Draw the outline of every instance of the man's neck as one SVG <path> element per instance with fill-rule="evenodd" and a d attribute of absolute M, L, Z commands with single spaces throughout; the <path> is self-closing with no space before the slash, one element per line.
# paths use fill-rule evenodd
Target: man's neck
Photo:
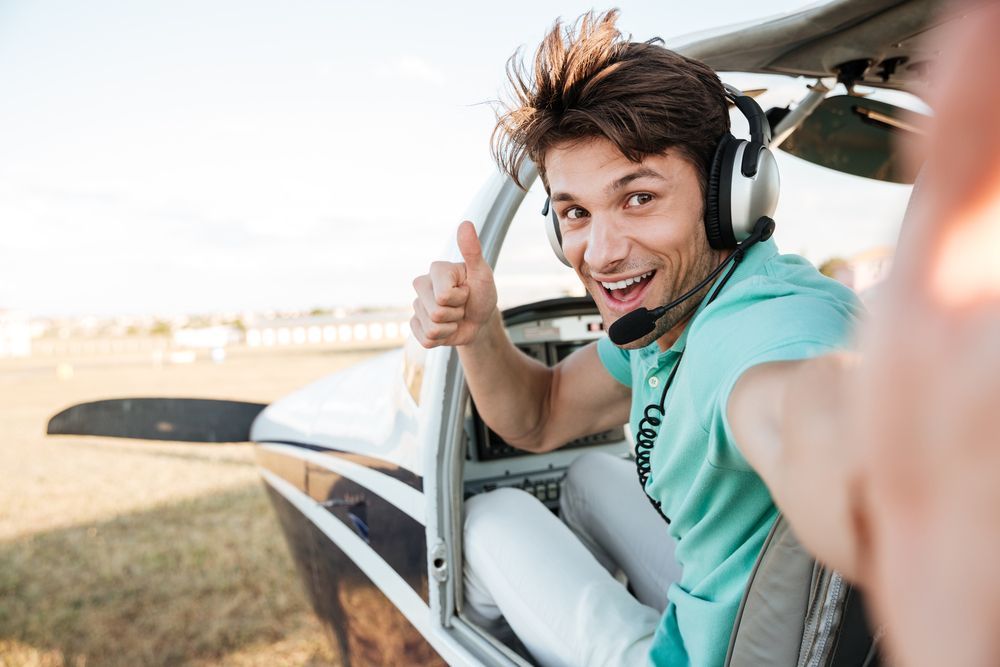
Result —
<path fill-rule="evenodd" d="M 708 284 L 700 293 L 692 299 L 693 305 L 688 313 L 663 335 L 657 341 L 660 351 L 665 352 L 673 346 L 697 311 L 703 300 L 706 299 L 709 292 L 712 288 L 712 284 Z M 710 250 L 711 258 L 709 264 L 713 266 L 717 266 L 725 260 L 726 255 L 725 251 L 719 250 Z"/>
<path fill-rule="evenodd" d="M 661 352 L 664 352 L 671 348 L 683 332 L 685 328 L 692 318 L 697 308 L 695 308 L 687 315 L 656 341 Z"/>

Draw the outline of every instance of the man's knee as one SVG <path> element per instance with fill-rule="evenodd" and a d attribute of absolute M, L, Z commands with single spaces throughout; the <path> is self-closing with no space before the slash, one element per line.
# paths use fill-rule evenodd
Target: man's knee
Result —
<path fill-rule="evenodd" d="M 605 482 L 610 468 L 616 463 L 616 457 L 604 452 L 589 452 L 583 454 L 573 461 L 568 470 L 563 483 L 563 487 L 560 497 L 560 511 L 564 517 L 568 515 L 573 516 L 585 506 L 588 492 L 598 488 Z"/>
<path fill-rule="evenodd" d="M 517 530 L 517 517 L 525 517 L 540 503 L 534 496 L 520 489 L 510 488 L 501 488 L 496 490 L 474 496 L 465 502 L 464 540 L 467 545 L 489 539 L 507 539 L 509 532 Z"/>
<path fill-rule="evenodd" d="M 602 477 L 607 475 L 608 471 L 619 459 L 605 452 L 587 452 L 576 458 L 567 471 L 566 484 L 585 488 L 599 483 Z"/>

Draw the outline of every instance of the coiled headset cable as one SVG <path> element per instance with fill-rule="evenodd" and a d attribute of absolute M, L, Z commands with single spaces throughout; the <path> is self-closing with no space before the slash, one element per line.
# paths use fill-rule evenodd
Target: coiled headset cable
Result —
<path fill-rule="evenodd" d="M 659 429 L 665 419 L 665 399 L 683 359 L 683 350 L 671 371 L 664 385 L 659 402 L 649 404 L 645 409 L 635 435 L 635 460 L 638 479 L 643 492 L 659 515 L 669 524 L 671 520 L 662 510 L 662 503 L 646 493 L 646 484 L 651 472 L 650 457 L 657 438 Z M 730 268 L 707 300 L 706 305 L 714 301 L 734 273 L 748 249 L 759 241 L 769 239 L 775 224 L 768 218 L 761 218 L 751 236 L 738 246 L 734 251 L 719 267 L 731 262 Z M 701 286 L 687 294 L 692 296 Z M 678 305 L 684 299 L 679 299 L 672 305 Z"/>

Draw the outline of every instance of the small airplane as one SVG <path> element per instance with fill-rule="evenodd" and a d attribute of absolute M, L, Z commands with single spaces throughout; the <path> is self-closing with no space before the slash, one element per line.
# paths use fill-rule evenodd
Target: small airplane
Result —
<path fill-rule="evenodd" d="M 601 450 L 626 458 L 633 448 L 623 427 L 586 436 L 550 453 L 533 455 L 513 449 L 483 423 L 468 392 L 456 352 L 449 348 L 423 349 L 411 338 L 403 347 L 320 380 L 270 405 L 195 399 L 123 398 L 72 406 L 50 419 L 48 433 L 198 442 L 254 442 L 259 469 L 313 605 L 347 664 L 440 664 L 478 666 L 530 666 L 532 658 L 519 646 L 503 642 L 468 620 L 463 613 L 461 527 L 465 499 L 504 485 L 528 490 L 557 512 L 561 480 L 571 462 L 584 451 Z M 807 89 L 795 107 L 767 110 L 772 146 L 834 171 L 897 183 L 913 183 L 916 173 L 902 153 L 921 133 L 918 115 L 862 93 L 871 89 L 905 91 L 920 98 L 937 54 L 921 46 L 925 37 L 961 16 L 941 13 L 933 0 L 835 0 L 750 25 L 717 30 L 668 45 L 721 71 L 785 76 Z M 841 576 L 820 566 L 800 547 L 782 519 L 777 522 L 758 560 L 731 637 L 726 665 L 880 665 L 878 633 L 867 621 L 862 598 Z M 520 303 L 503 312 L 509 337 L 524 353 L 551 365 L 605 333 L 595 305 L 588 297 L 566 296 Z M 495 267 L 513 225 L 543 223 L 527 193 L 499 174 L 490 179 L 472 203 L 467 217 L 476 223 L 486 259 Z M 535 175 L 530 164 L 522 180 L 530 184 Z"/>

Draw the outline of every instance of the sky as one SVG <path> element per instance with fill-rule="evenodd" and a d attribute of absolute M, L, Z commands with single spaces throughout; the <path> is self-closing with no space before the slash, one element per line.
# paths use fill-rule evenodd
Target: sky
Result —
<path fill-rule="evenodd" d="M 572 19 L 593 6 L 582 2 L 509 1 L 504 3 L 184 0 L 137 2 L 119 1 L 0 0 L 0 262 L 0 306 L 42 315 L 178 313 L 346 306 L 404 306 L 412 300 L 410 280 L 445 252 L 465 208 L 494 169 L 487 147 L 495 116 L 490 102 L 503 93 L 505 62 L 518 46 L 531 51 L 557 16 Z M 831 173 L 782 155 L 782 200 L 777 214 L 779 246 L 817 261 L 893 242 L 908 189 Z M 793 10 L 805 4 L 799 0 L 660 2 L 620 2 L 620 27 L 637 39 L 667 38 Z M 773 100 L 804 87 L 767 81 Z M 761 77 L 723 76 L 735 84 L 755 88 Z"/>

